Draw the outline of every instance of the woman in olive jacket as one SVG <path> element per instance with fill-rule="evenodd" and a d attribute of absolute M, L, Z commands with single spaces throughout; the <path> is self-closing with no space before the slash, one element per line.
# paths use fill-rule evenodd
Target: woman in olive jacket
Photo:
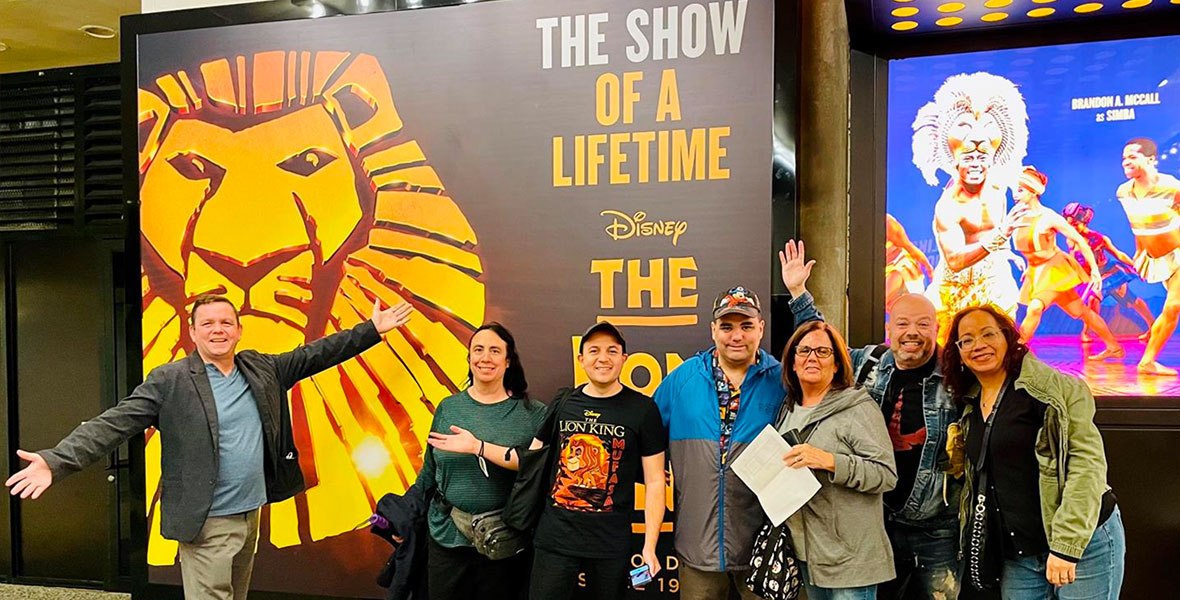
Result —
<path fill-rule="evenodd" d="M 967 308 L 955 315 L 943 354 L 944 383 L 964 409 L 963 417 L 951 430 L 952 459 L 965 456 L 966 483 L 960 505 L 963 551 L 966 555 L 966 580 L 975 588 L 999 587 L 1004 600 L 1043 599 L 1054 593 L 1056 598 L 1117 599 L 1122 585 L 1126 541 L 1116 500 L 1106 481 L 1106 462 L 1101 435 L 1094 423 L 1095 403 L 1087 385 L 1078 378 L 1063 374 L 1030 355 L 1010 317 L 991 306 Z"/>
<path fill-rule="evenodd" d="M 884 527 L 882 495 L 896 485 L 897 476 L 892 447 L 881 410 L 864 389 L 854 386 L 849 352 L 841 335 L 825 322 L 813 321 L 800 326 L 788 343 L 782 359 L 787 409 L 777 428 L 789 438 L 794 435 L 797 442 L 783 458 L 788 467 L 813 469 L 822 486 L 814 497 L 787 521 L 809 600 L 855 600 L 875 598 L 876 585 L 895 578 L 892 548 Z"/>

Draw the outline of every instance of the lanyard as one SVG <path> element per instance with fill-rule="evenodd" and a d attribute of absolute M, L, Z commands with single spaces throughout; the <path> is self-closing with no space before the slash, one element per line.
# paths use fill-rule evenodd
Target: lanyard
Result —
<path fill-rule="evenodd" d="M 980 450 L 980 456 L 974 469 L 977 480 L 984 467 L 989 452 L 989 440 L 995 418 L 1004 397 L 1007 393 L 1009 388 L 1009 382 L 1007 379 L 998 394 L 994 405 L 988 416 L 985 420 L 984 429 Z M 982 392 L 981 390 L 980 401 L 980 408 L 982 405 Z"/>

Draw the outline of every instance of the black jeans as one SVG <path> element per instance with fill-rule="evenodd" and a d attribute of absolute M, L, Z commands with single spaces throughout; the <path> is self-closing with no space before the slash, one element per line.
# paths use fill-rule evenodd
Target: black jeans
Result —
<path fill-rule="evenodd" d="M 954 524 L 941 528 L 927 529 L 910 526 L 887 520 L 886 527 L 893 548 L 897 579 L 878 585 L 878 598 L 883 600 L 954 599 L 958 597 L 960 586 L 960 564 L 958 558 L 958 527 Z"/>
<path fill-rule="evenodd" d="M 631 567 L 627 556 L 601 559 L 576 557 L 535 549 L 529 598 L 533 600 L 565 600 L 571 598 L 580 581 L 580 574 L 585 573 L 584 583 L 589 592 L 585 597 L 601 600 L 614 600 L 623 598 L 629 584 L 628 578 Z"/>
<path fill-rule="evenodd" d="M 524 600 L 527 596 L 528 573 L 531 563 L 531 549 L 511 558 L 493 561 L 482 555 L 472 547 L 445 548 L 430 537 L 428 544 L 428 586 L 431 600 Z"/>

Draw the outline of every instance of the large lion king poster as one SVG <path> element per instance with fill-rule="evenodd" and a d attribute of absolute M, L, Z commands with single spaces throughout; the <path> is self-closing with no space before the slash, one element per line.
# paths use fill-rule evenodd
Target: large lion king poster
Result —
<path fill-rule="evenodd" d="M 406 490 L 415 481 L 435 405 L 464 387 L 467 377 L 466 344 L 474 328 L 496 319 L 516 334 L 532 395 L 544 402 L 581 375 L 574 358 L 580 331 L 606 318 L 623 328 L 631 353 L 623 381 L 648 394 L 685 358 L 709 345 L 710 302 L 717 292 L 741 283 L 769 300 L 773 2 L 738 0 L 699 3 L 644 0 L 567 2 L 520 0 L 433 9 L 140 34 L 137 63 L 144 373 L 193 351 L 186 320 L 193 299 L 204 293 L 223 293 L 241 307 L 242 347 L 279 353 L 366 320 L 374 300 L 411 302 L 417 310 L 409 323 L 357 358 L 299 383 L 290 393 L 290 415 L 307 491 L 264 509 L 253 589 L 337 596 L 380 597 L 374 578 L 392 549 L 361 526 L 381 496 Z M 160 536 L 160 433 L 152 431 L 146 445 L 150 581 L 178 584 L 177 544 Z M 648 593 L 676 592 L 676 570 L 669 567 Z M 632 506 L 637 536 L 642 533 L 642 506 Z M 668 532 L 660 551 L 675 566 Z M 672 532 L 671 512 L 661 531 Z"/>

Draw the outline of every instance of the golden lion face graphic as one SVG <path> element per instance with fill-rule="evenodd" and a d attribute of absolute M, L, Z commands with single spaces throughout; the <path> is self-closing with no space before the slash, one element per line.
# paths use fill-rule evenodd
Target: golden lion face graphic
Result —
<path fill-rule="evenodd" d="M 269 543 L 279 547 L 308 543 L 352 530 L 386 492 L 403 492 L 415 480 L 434 407 L 466 378 L 465 341 L 484 318 L 484 289 L 476 236 L 416 142 L 406 138 L 384 74 L 373 55 L 338 52 L 276 51 L 205 61 L 193 69 L 166 73 L 139 90 L 144 372 L 193 350 L 185 322 L 192 300 L 203 293 L 223 293 L 241 307 L 242 347 L 278 353 L 362 322 L 377 297 L 387 306 L 407 299 L 418 309 L 407 326 L 386 335 L 384 342 L 355 359 L 300 383 L 290 394 L 292 420 L 308 491 L 268 509 Z M 175 562 L 176 544 L 159 536 L 159 435 L 152 434 L 148 442 L 149 564 L 166 565 Z"/>
<path fill-rule="evenodd" d="M 594 435 L 576 434 L 569 438 L 560 455 L 560 462 L 552 494 L 555 502 L 568 509 L 586 511 L 599 511 L 610 508 L 607 486 L 608 478 L 611 468 L 608 451 L 602 439 Z"/>

